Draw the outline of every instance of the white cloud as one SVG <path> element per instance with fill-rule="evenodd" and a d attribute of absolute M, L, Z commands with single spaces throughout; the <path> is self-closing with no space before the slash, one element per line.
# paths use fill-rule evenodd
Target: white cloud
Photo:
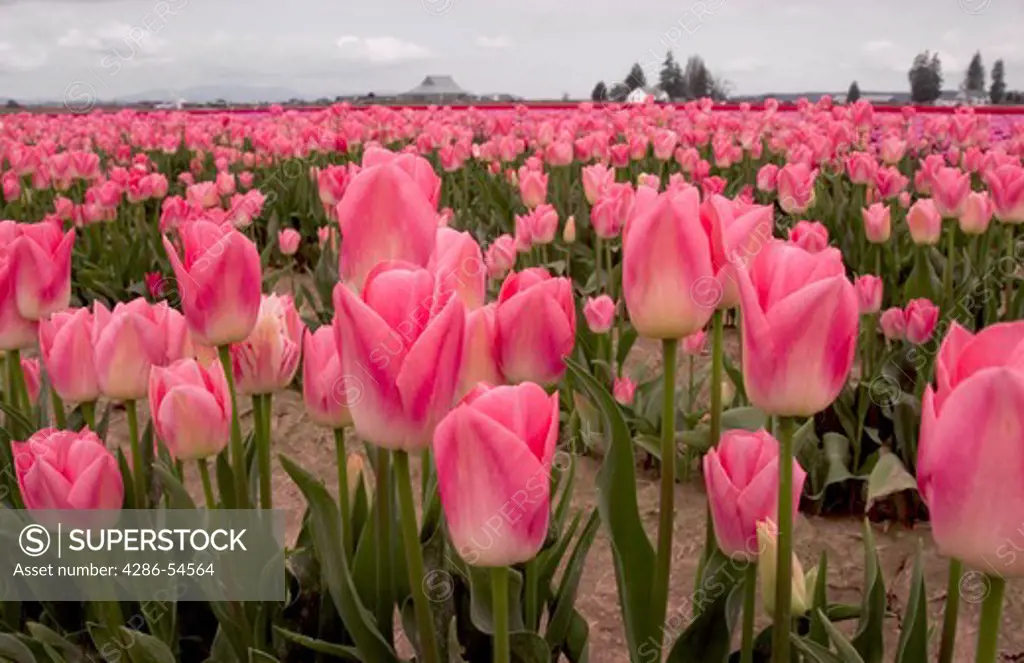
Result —
<path fill-rule="evenodd" d="M 432 57 L 432 53 L 426 47 L 391 36 L 369 37 L 361 37 L 346 35 L 337 39 L 336 43 L 344 59 L 361 60 L 376 64 L 391 64 L 410 61 L 427 59 Z"/>
<path fill-rule="evenodd" d="M 497 36 L 478 36 L 475 40 L 476 47 L 487 48 L 500 49 L 512 47 L 512 42 L 508 37 L 501 35 Z"/>
<path fill-rule="evenodd" d="M 119 22 L 110 22 L 87 32 L 77 27 L 69 29 L 57 38 L 56 43 L 61 48 L 71 50 L 83 50 L 99 56 L 102 61 L 107 63 L 116 62 L 123 64 L 158 63 L 165 63 L 170 61 L 165 52 L 169 45 L 167 40 L 160 37 L 153 31 Z"/>
<path fill-rule="evenodd" d="M 37 48 L 32 48 L 25 50 L 19 50 L 12 44 L 5 42 L 0 42 L 0 71 L 23 72 L 31 71 L 40 68 L 46 64 L 48 57 L 46 52 Z"/>
<path fill-rule="evenodd" d="M 754 56 L 744 56 L 729 60 L 724 65 L 724 70 L 731 73 L 750 73 L 758 71 L 765 68 L 767 63 L 761 58 Z"/>
<path fill-rule="evenodd" d="M 869 41 L 863 44 L 862 49 L 865 53 L 875 54 L 890 51 L 894 46 L 893 42 L 883 39 L 875 40 Z"/>

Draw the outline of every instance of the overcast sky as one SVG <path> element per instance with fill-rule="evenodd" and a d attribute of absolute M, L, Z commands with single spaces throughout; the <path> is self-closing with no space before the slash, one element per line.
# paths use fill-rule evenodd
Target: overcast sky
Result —
<path fill-rule="evenodd" d="M 940 51 L 949 90 L 957 87 L 972 53 L 980 47 L 987 70 L 997 57 L 1005 59 L 1009 89 L 1024 89 L 1024 0 L 514 0 L 34 0 L 0 0 L 0 97 L 57 99 L 93 88 L 101 98 L 155 91 L 170 94 L 195 86 L 258 86 L 291 89 L 308 96 L 404 91 L 417 85 L 426 74 L 451 74 L 465 89 L 478 93 L 506 92 L 527 97 L 587 96 L 599 78 L 609 82 L 624 78 L 631 63 L 638 60 L 653 80 L 668 48 L 681 60 L 694 53 L 702 55 L 714 73 L 727 79 L 736 94 L 817 90 L 843 91 L 856 78 L 862 90 L 906 90 L 906 72 L 916 51 L 931 49 Z"/>

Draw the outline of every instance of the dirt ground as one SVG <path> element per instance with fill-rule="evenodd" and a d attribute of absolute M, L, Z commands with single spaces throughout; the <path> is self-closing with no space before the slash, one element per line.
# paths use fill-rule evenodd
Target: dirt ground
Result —
<path fill-rule="evenodd" d="M 899 620 L 905 609 L 915 552 L 920 539 L 925 553 L 925 578 L 932 631 L 931 648 L 933 658 L 937 652 L 947 577 L 947 561 L 937 554 L 926 524 L 909 529 L 899 526 L 873 526 L 891 609 L 886 631 L 887 650 L 893 652 L 899 636 Z M 801 517 L 797 519 L 795 549 L 806 571 L 816 564 L 821 550 L 828 552 L 829 593 L 832 602 L 859 603 L 863 578 L 862 523 L 856 518 Z M 622 663 L 629 660 L 622 628 L 609 541 L 602 528 L 588 556 L 577 605 L 590 627 L 590 660 L 594 663 Z M 669 611 L 670 620 L 685 626 L 690 614 L 689 603 L 705 530 L 706 499 L 699 473 L 690 483 L 681 483 L 676 490 L 675 536 Z M 291 391 L 276 395 L 273 402 L 272 435 L 275 454 L 285 454 L 322 479 L 329 488 L 336 485 L 335 452 L 331 433 L 314 425 L 304 416 L 301 394 Z M 961 609 L 955 661 L 973 661 L 980 606 L 986 588 L 980 575 L 968 574 L 961 586 Z M 1016 582 L 1007 587 L 1001 634 L 1001 661 L 1024 661 L 1024 631 L 1013 628 L 1024 622 L 1024 594 Z M 295 537 L 304 504 L 301 494 L 278 465 L 273 476 L 274 504 L 289 513 L 289 536 Z M 575 456 L 577 478 L 573 506 L 588 512 L 597 504 L 596 476 L 601 460 L 585 456 Z M 638 504 L 650 539 L 655 541 L 658 515 L 659 489 L 657 473 L 638 469 Z M 123 443 L 126 430 L 121 412 L 112 421 L 111 434 L 113 443 Z M 642 345 L 635 350 L 630 365 L 637 365 L 635 357 L 651 354 L 653 349 Z M 657 369 L 653 361 L 643 360 L 636 373 Z M 363 453 L 362 446 L 350 439 L 349 453 Z M 684 384 L 688 362 L 681 358 L 680 381 Z M 729 333 L 726 346 L 735 353 L 736 339 Z M 197 498 L 202 495 L 197 481 L 188 481 Z M 243 427 L 249 426 L 251 414 L 243 409 Z M 757 628 L 766 625 L 767 619 L 762 615 Z M 413 465 L 414 481 L 418 481 L 418 467 Z"/>

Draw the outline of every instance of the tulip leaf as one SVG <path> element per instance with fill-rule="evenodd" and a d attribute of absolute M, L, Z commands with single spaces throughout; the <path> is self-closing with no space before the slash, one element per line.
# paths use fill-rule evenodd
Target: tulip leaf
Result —
<path fill-rule="evenodd" d="M 570 629 L 562 648 L 562 652 L 571 663 L 588 663 L 589 655 L 589 626 L 587 620 L 582 617 L 578 611 L 574 609 L 570 625 Z"/>
<path fill-rule="evenodd" d="M 27 622 L 26 627 L 33 640 L 62 652 L 73 654 L 79 653 L 78 649 L 75 645 L 53 630 L 37 622 Z"/>
<path fill-rule="evenodd" d="M 551 652 L 545 639 L 533 632 L 522 631 L 510 633 L 510 654 L 512 663 L 550 663 L 551 657 Z"/>
<path fill-rule="evenodd" d="M 836 433 L 826 433 L 821 442 L 820 453 L 816 455 L 808 448 L 807 455 L 814 459 L 813 464 L 806 465 L 814 479 L 811 484 L 819 489 L 817 493 L 809 494 L 808 498 L 815 501 L 821 499 L 829 486 L 842 483 L 855 477 L 849 470 L 850 456 L 850 442 L 846 436 Z"/>
<path fill-rule="evenodd" d="M 586 557 L 597 533 L 600 522 L 598 512 L 593 510 L 566 565 L 555 599 L 555 604 L 548 622 L 545 638 L 552 648 L 556 647 L 566 638 L 570 625 L 579 584 L 584 571 Z"/>
<path fill-rule="evenodd" d="M 124 508 L 134 508 L 136 501 L 134 490 L 134 483 L 129 465 L 123 452 L 120 448 L 116 450 L 116 455 L 120 473 L 122 477 L 123 487 L 124 492 L 123 501 Z"/>
<path fill-rule="evenodd" d="M 404 566 L 400 570 L 394 562 L 394 549 L 390 555 L 379 550 L 379 506 L 376 499 L 370 507 L 367 519 L 361 531 L 361 536 L 356 542 L 356 549 L 351 561 L 353 583 L 358 595 L 362 601 L 374 614 L 374 618 L 382 633 L 390 634 L 393 629 L 393 606 L 398 596 L 396 588 L 397 574 L 404 571 Z M 385 598 L 380 596 L 381 590 L 378 586 L 378 567 L 382 564 L 386 564 L 390 570 L 390 581 Z M 392 526 L 392 539 L 400 534 Z"/>
<path fill-rule="evenodd" d="M 743 404 L 749 402 L 745 387 L 745 380 L 742 372 L 732 361 L 727 354 L 723 352 L 723 369 L 733 384 L 736 390 L 736 394 L 733 402 Z"/>
<path fill-rule="evenodd" d="M 5 633 L 0 635 L 0 659 L 8 659 L 14 663 L 36 663 L 36 659 L 30 648 L 12 635 Z"/>
<path fill-rule="evenodd" d="M 398 657 L 376 627 L 371 614 L 362 604 L 356 591 L 345 554 L 341 549 L 341 522 L 337 507 L 327 490 L 311 475 L 286 456 L 281 456 L 281 464 L 306 498 L 309 505 L 313 536 L 320 559 L 323 574 L 338 611 L 364 660 L 368 663 L 398 663 Z"/>
<path fill-rule="evenodd" d="M 827 632 L 841 659 L 845 663 L 867 663 L 859 650 L 848 640 L 839 629 L 832 624 L 824 614 L 818 611 L 818 616 L 822 621 L 824 627 Z M 881 660 L 882 651 L 880 649 L 878 659 Z"/>
<path fill-rule="evenodd" d="M 929 660 L 928 643 L 928 616 L 927 601 L 923 571 L 923 556 L 921 544 L 919 539 L 915 560 L 906 611 L 901 624 L 901 631 L 895 659 L 896 663 L 912 663 Z"/>
<path fill-rule="evenodd" d="M 348 661 L 361 661 L 358 650 L 352 647 L 337 644 L 309 637 L 305 635 L 276 626 L 274 626 L 274 632 L 286 640 L 292 642 L 312 651 Z"/>
<path fill-rule="evenodd" d="M 876 501 L 883 499 L 891 495 L 907 490 L 917 491 L 917 483 L 915 479 L 906 469 L 898 457 L 886 448 L 882 446 L 878 459 L 868 479 L 867 500 L 865 511 L 869 511 Z"/>
<path fill-rule="evenodd" d="M 812 604 L 812 609 L 810 613 L 810 628 L 808 636 L 809 640 L 820 645 L 827 646 L 828 642 L 828 635 L 820 617 L 823 611 L 827 611 L 828 607 L 827 598 L 827 577 L 828 573 L 827 558 L 827 553 L 823 550 L 820 555 L 818 564 Z"/>
<path fill-rule="evenodd" d="M 251 663 L 279 663 L 279 659 L 265 652 L 250 648 L 248 652 L 249 656 L 248 661 Z"/>
<path fill-rule="evenodd" d="M 840 656 L 833 652 L 826 646 L 819 643 L 813 640 L 800 638 L 795 633 L 791 633 L 791 641 L 795 649 L 800 653 L 804 655 L 806 661 L 813 663 L 847 663 Z"/>
<path fill-rule="evenodd" d="M 654 551 L 643 527 L 638 508 L 635 460 L 632 440 L 620 408 L 608 392 L 580 366 L 571 360 L 566 361 L 575 383 L 582 386 L 603 412 L 610 435 L 610 443 L 598 476 L 599 497 L 598 501 L 599 511 L 611 540 L 617 587 L 629 651 L 634 653 L 631 657 L 639 656 L 640 645 L 657 641 L 655 634 L 657 627 L 650 618 L 652 577 L 655 560 Z"/>
<path fill-rule="evenodd" d="M 172 509 L 182 509 L 193 510 L 197 507 L 186 489 L 178 479 L 166 466 L 161 463 L 156 463 L 153 468 L 154 475 L 158 478 L 169 501 L 169 507 Z"/>
<path fill-rule="evenodd" d="M 461 570 L 469 581 L 471 598 L 471 610 L 470 615 L 473 625 L 480 631 L 488 635 L 494 635 L 492 608 L 491 574 L 489 568 L 477 567 L 462 563 Z M 522 595 L 523 579 L 521 574 L 512 568 L 508 570 L 509 581 L 509 629 L 513 632 L 524 630 L 523 613 L 520 599 Z"/>
<path fill-rule="evenodd" d="M 738 620 L 742 605 L 742 570 L 737 572 L 734 562 L 719 553 L 714 555 L 706 568 L 704 578 L 694 595 L 693 616 L 686 629 L 675 642 L 667 659 L 667 663 L 721 663 L 727 660 L 731 650 L 732 630 Z M 698 612 L 698 602 L 710 600 L 710 604 L 702 605 Z M 674 620 L 670 617 L 669 624 Z"/>
<path fill-rule="evenodd" d="M 631 350 L 638 338 L 638 332 L 631 326 L 621 331 L 618 341 L 616 354 L 617 364 L 621 373 L 622 368 L 626 365 L 626 361 Z"/>
<path fill-rule="evenodd" d="M 216 457 L 215 468 L 218 489 L 224 508 L 229 509 L 235 508 L 234 475 L 228 457 L 229 452 L 226 448 L 225 451 L 221 453 Z M 126 483 L 126 491 L 128 487 Z"/>
<path fill-rule="evenodd" d="M 122 638 L 129 642 L 128 652 L 133 663 L 175 663 L 175 657 L 172 651 L 158 638 L 121 626 Z"/>
<path fill-rule="evenodd" d="M 870 524 L 865 518 L 863 526 L 863 537 L 865 557 L 865 577 L 863 587 L 862 611 L 856 632 L 851 642 L 865 663 L 881 663 L 884 655 L 884 638 L 883 629 L 887 603 L 886 592 L 879 562 L 878 553 Z"/>
<path fill-rule="evenodd" d="M 541 588 L 550 585 L 560 565 L 565 552 L 572 541 L 582 520 L 582 513 L 577 512 L 566 531 L 561 532 L 558 540 L 554 545 L 540 553 L 537 558 L 539 569 L 539 584 Z"/>

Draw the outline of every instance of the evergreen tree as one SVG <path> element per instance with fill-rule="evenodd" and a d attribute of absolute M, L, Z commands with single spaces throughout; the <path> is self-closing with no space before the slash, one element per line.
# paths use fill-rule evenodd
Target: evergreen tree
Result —
<path fill-rule="evenodd" d="M 608 100 L 616 102 L 621 102 L 625 101 L 628 95 L 631 90 L 624 82 L 616 82 L 607 90 Z"/>
<path fill-rule="evenodd" d="M 861 96 L 861 92 L 857 81 L 853 81 L 850 86 L 847 93 L 846 99 L 846 103 L 850 104 L 854 103 L 859 100 Z"/>
<path fill-rule="evenodd" d="M 991 104 L 1002 104 L 1006 97 L 1005 70 L 1003 59 L 998 59 L 993 66 L 991 76 L 991 85 L 989 93 Z"/>
<path fill-rule="evenodd" d="M 643 69 L 638 63 L 634 63 L 629 73 L 623 82 L 627 88 L 627 93 L 639 88 L 647 88 L 647 83 L 646 76 Z"/>
<path fill-rule="evenodd" d="M 932 103 L 941 95 L 942 82 L 943 80 L 940 61 L 937 53 L 933 54 L 928 51 L 924 51 L 916 56 L 911 68 L 908 73 L 908 78 L 910 83 L 912 100 L 916 103 Z"/>
<path fill-rule="evenodd" d="M 595 86 L 591 94 L 591 99 L 596 102 L 604 102 L 608 100 L 608 90 L 604 82 L 605 81 L 599 81 Z"/>
<path fill-rule="evenodd" d="M 670 99 L 678 99 L 686 96 L 686 86 L 682 70 L 678 62 L 676 61 L 672 52 L 668 50 L 659 78 L 659 84 L 662 90 L 668 95 Z"/>
<path fill-rule="evenodd" d="M 687 61 L 683 76 L 685 81 L 686 93 L 686 98 L 691 99 L 698 99 L 712 96 L 714 86 L 712 77 L 703 60 L 700 56 L 691 56 Z"/>
<path fill-rule="evenodd" d="M 965 93 L 970 97 L 980 97 L 984 95 L 986 83 L 985 78 L 985 71 L 981 57 L 980 52 L 976 52 L 971 60 L 966 73 L 962 88 Z"/>

